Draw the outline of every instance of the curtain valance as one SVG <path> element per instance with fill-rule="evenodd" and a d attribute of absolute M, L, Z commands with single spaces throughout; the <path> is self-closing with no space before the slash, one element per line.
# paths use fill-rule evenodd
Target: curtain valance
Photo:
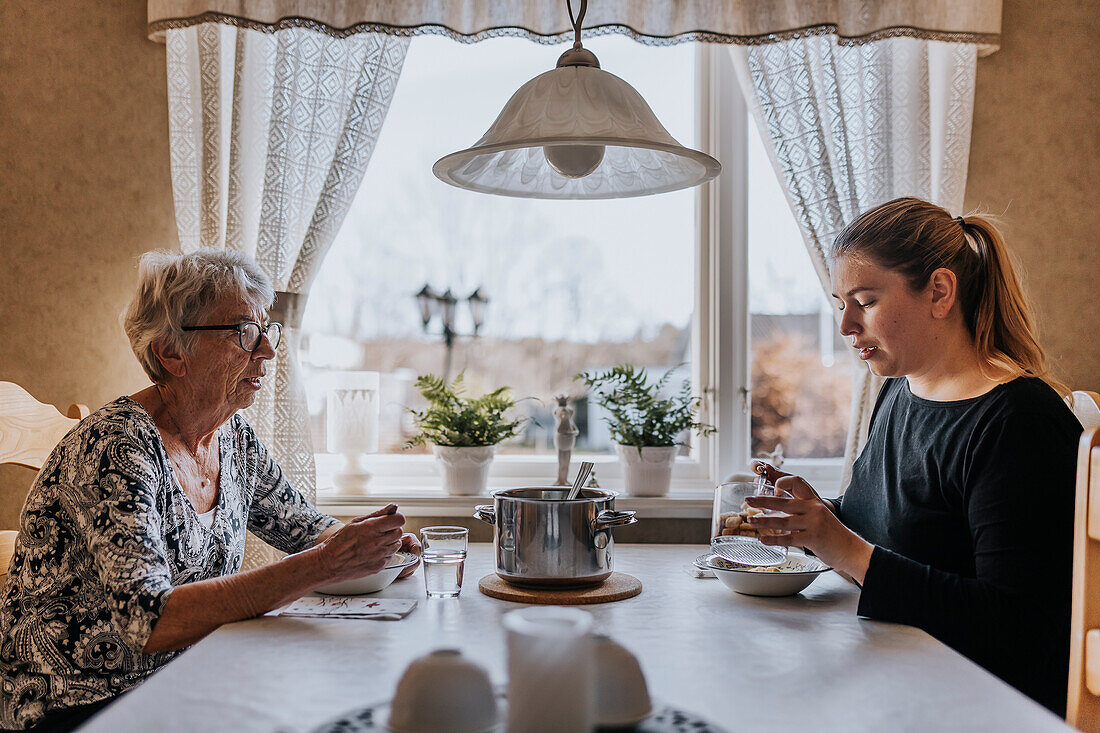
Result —
<path fill-rule="evenodd" d="M 648 45 L 668 45 L 690 41 L 744 45 L 757 45 L 816 35 L 835 35 L 841 45 L 855 45 L 884 38 L 903 37 L 976 44 L 981 56 L 997 49 L 1000 38 L 1002 0 L 591 0 L 584 21 L 585 35 L 623 34 Z M 503 36 L 524 37 L 542 44 L 556 44 L 572 40 L 572 31 L 564 0 L 148 0 L 148 28 L 149 38 L 163 42 L 165 31 L 206 23 L 222 23 L 269 32 L 297 26 L 340 37 L 366 32 L 405 36 L 431 34 L 444 35 L 465 43 Z"/>

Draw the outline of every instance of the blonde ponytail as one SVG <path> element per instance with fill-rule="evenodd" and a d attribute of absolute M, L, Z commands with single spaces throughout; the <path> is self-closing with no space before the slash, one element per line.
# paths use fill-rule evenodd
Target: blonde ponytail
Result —
<path fill-rule="evenodd" d="M 1051 375 L 1044 352 L 1038 341 L 1031 312 L 1003 237 L 992 218 L 984 215 L 953 217 L 941 207 L 915 197 L 903 197 L 880 205 L 862 214 L 836 237 L 827 255 L 831 262 L 844 255 L 857 254 L 868 257 L 881 266 L 904 274 L 913 290 L 923 290 L 936 268 L 949 268 L 957 278 L 960 306 L 985 374 L 990 377 L 1003 375 L 1036 377 L 1044 380 L 1064 397 L 1070 391 Z"/>
<path fill-rule="evenodd" d="M 1064 397 L 1069 394 L 1068 388 L 1051 375 L 1045 353 L 1038 341 L 1030 308 L 1002 234 L 991 217 L 980 215 L 961 217 L 965 236 L 974 243 L 981 266 L 980 277 L 975 278 L 969 310 L 972 336 L 982 364 L 1016 376 L 1034 376 L 1043 379 Z"/>

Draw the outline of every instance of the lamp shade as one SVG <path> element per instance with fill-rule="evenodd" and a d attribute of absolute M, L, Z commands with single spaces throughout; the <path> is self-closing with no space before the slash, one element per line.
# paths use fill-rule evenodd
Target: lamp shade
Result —
<path fill-rule="evenodd" d="M 572 65 L 555 68 L 528 81 L 511 97 L 492 126 L 473 147 L 443 157 L 432 167 L 435 175 L 447 183 L 474 191 L 520 197 L 554 199 L 600 199 L 630 197 L 666 192 L 697 185 L 718 176 L 722 165 L 710 155 L 681 146 L 663 127 L 641 95 L 624 80 L 595 66 Z"/>
<path fill-rule="evenodd" d="M 449 288 L 441 297 L 442 313 L 443 324 L 445 329 L 453 331 L 455 324 L 455 314 L 457 299 Z"/>
<path fill-rule="evenodd" d="M 484 323 L 484 318 L 486 307 L 489 301 L 488 297 L 482 293 L 482 289 L 479 285 L 467 298 L 475 335 Z"/>
<path fill-rule="evenodd" d="M 437 296 L 428 284 L 425 284 L 419 292 L 415 295 L 423 326 L 426 330 L 433 314 L 433 305 Z"/>

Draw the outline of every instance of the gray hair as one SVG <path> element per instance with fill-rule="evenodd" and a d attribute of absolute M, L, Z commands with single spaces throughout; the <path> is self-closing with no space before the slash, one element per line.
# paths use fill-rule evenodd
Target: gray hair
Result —
<path fill-rule="evenodd" d="M 139 282 L 137 292 L 123 315 L 122 324 L 135 355 L 146 373 L 155 384 L 163 383 L 171 377 L 153 352 L 153 345 L 159 338 L 186 354 L 190 353 L 194 334 L 182 331 L 182 325 L 196 325 L 205 310 L 224 295 L 238 295 L 252 308 L 267 310 L 275 300 L 275 292 L 269 278 L 251 258 L 237 251 L 205 248 L 187 254 L 162 250 L 146 252 L 139 260 Z"/>

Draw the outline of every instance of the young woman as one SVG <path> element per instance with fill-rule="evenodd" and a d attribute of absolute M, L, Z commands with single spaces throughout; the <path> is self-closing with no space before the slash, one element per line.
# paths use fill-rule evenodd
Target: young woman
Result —
<path fill-rule="evenodd" d="M 842 499 L 822 500 L 805 481 L 761 464 L 756 468 L 794 498 L 756 498 L 752 504 L 785 512 L 791 516 L 759 518 L 753 524 L 792 533 L 765 539 L 770 544 L 803 545 L 862 585 L 859 615 L 920 627 L 1060 715 L 1065 711 L 1067 687 L 1076 444 L 1083 429 L 1059 395 L 1066 389 L 1050 377 L 1022 290 L 1000 233 L 990 220 L 981 216 L 952 217 L 944 209 L 916 198 L 900 198 L 867 211 L 838 236 L 829 253 L 833 295 L 842 310 L 841 330 L 872 373 L 888 378 L 877 399 L 868 438 Z"/>

